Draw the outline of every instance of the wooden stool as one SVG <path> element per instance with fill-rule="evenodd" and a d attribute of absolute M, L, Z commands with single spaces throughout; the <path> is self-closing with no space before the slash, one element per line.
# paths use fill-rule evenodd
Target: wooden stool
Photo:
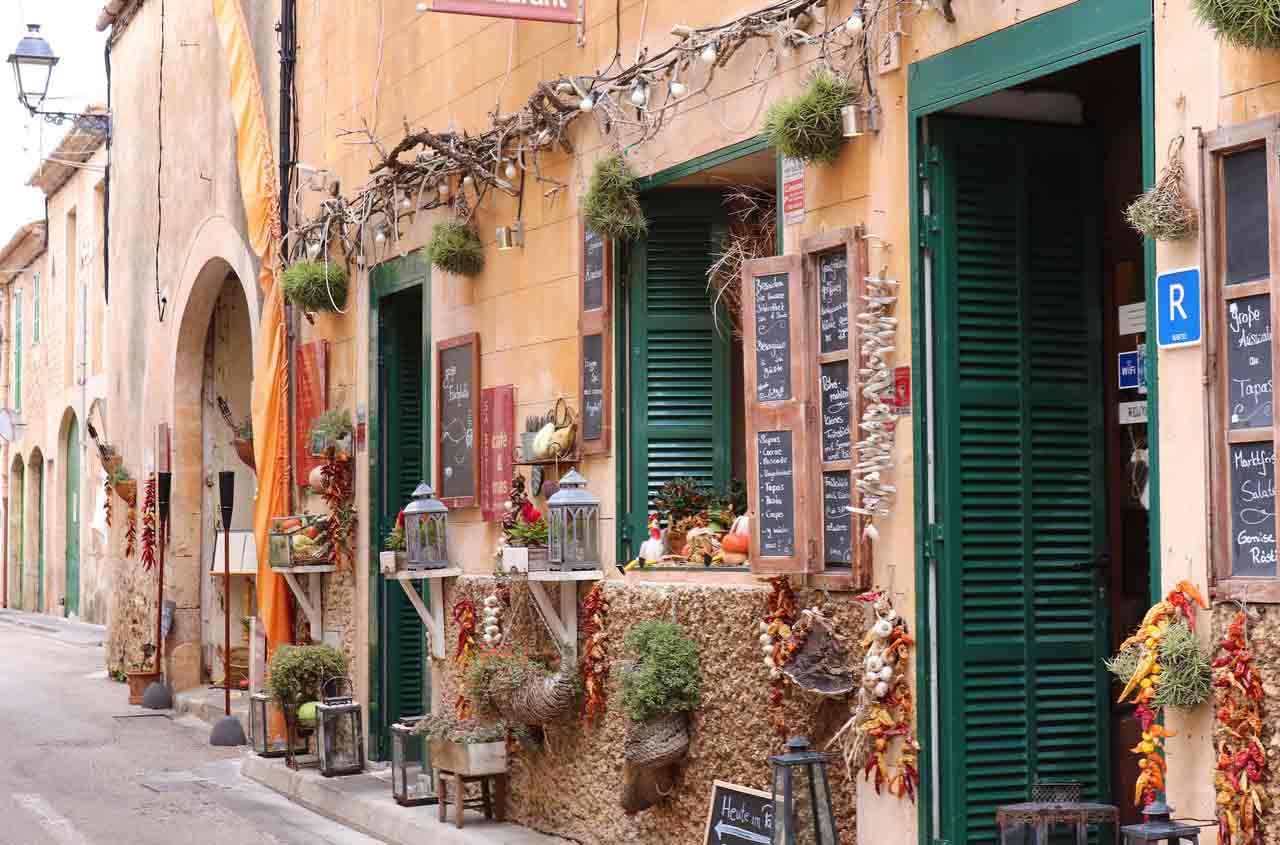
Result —
<path fill-rule="evenodd" d="M 464 808 L 481 809 L 486 819 L 495 819 L 500 822 L 505 821 L 505 807 L 507 784 L 507 774 L 481 775 L 469 776 L 437 768 L 433 770 L 438 801 L 438 818 L 442 822 L 447 820 L 449 798 L 448 787 L 452 783 L 455 812 L 454 817 L 456 828 L 464 827 Z M 481 785 L 481 798 L 466 799 L 465 784 L 478 781 Z"/>

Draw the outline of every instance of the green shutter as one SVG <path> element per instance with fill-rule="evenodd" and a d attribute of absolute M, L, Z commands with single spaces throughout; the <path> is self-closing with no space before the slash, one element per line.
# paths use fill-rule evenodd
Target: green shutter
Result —
<path fill-rule="evenodd" d="M 66 611 L 67 615 L 79 615 L 80 611 L 80 439 L 77 419 L 71 418 L 67 437 L 65 506 L 66 510 L 65 564 L 65 589 Z"/>
<path fill-rule="evenodd" d="M 41 275 L 37 272 L 33 274 L 33 333 L 32 342 L 33 346 L 39 343 L 41 328 Z"/>
<path fill-rule="evenodd" d="M 633 555 L 646 534 L 646 526 L 653 495 L 664 482 L 678 476 L 695 476 L 723 490 L 731 478 L 731 413 L 729 401 L 732 374 L 728 325 L 722 317 L 717 330 L 705 277 L 726 227 L 722 194 L 713 191 L 685 191 L 654 192 L 644 197 L 650 232 L 634 248 L 628 289 L 631 461 L 628 523 Z"/>
<path fill-rule="evenodd" d="M 1106 490 L 1103 466 L 1100 295 L 1095 248 L 1099 210 L 1094 191 L 1098 179 L 1087 137 L 1078 131 L 998 122 L 933 119 L 929 131 L 942 156 L 932 180 L 940 241 L 935 241 L 939 517 L 943 537 L 939 562 L 941 723 L 950 726 L 942 735 L 943 838 L 957 845 L 996 841 L 995 808 L 1027 799 L 1034 780 L 1079 780 L 1087 800 L 1109 800 L 1108 684 L 1100 661 L 1108 645 L 1104 581 L 1090 567 L 1104 547 Z"/>
<path fill-rule="evenodd" d="M 14 405 L 15 410 L 21 410 L 22 400 L 22 291 L 18 290 L 14 292 Z"/>

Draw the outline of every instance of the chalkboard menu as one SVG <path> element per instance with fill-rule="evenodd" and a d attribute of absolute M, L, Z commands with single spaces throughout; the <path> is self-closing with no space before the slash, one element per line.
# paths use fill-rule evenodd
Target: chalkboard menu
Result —
<path fill-rule="evenodd" d="M 758 402 L 772 402 L 788 400 L 792 397 L 789 283 L 788 274 L 772 274 L 755 277 L 754 304 L 755 309 L 756 377 L 756 397 Z"/>
<path fill-rule="evenodd" d="M 1228 376 L 1228 426 L 1232 429 L 1266 427 L 1273 425 L 1272 330 L 1270 299 L 1269 293 L 1229 300 L 1226 304 L 1225 340 Z"/>
<path fill-rule="evenodd" d="M 853 559 L 852 515 L 845 509 L 852 504 L 851 491 L 851 476 L 848 471 L 822 473 L 824 524 L 824 560 L 828 566 L 849 566 Z"/>
<path fill-rule="evenodd" d="M 747 843 L 768 843 L 773 841 L 774 806 L 772 793 L 757 790 L 722 781 L 716 780 L 713 785 L 704 845 L 743 845 Z"/>
<path fill-rule="evenodd" d="M 588 229 L 584 231 L 583 256 L 583 311 L 599 310 L 604 307 L 604 290 L 606 279 L 606 242 L 603 236 Z"/>
<path fill-rule="evenodd" d="M 850 330 L 847 253 L 843 250 L 823 254 L 819 259 L 817 269 L 818 275 L 820 346 L 821 354 L 848 350 Z"/>
<path fill-rule="evenodd" d="M 1229 495 L 1232 532 L 1230 545 L 1232 574 L 1236 576 L 1274 576 L 1277 572 L 1276 541 L 1275 455 L 1273 443 L 1267 441 L 1252 443 L 1233 444 L 1230 448 L 1230 470 Z"/>
<path fill-rule="evenodd" d="M 593 334 L 582 337 L 582 397 L 581 434 L 584 441 L 599 440 L 604 434 L 605 407 L 604 384 L 604 339 L 602 334 Z"/>
<path fill-rule="evenodd" d="M 849 382 L 849 365 L 847 361 L 840 361 L 820 365 L 822 408 L 822 462 L 845 461 L 851 459 L 851 402 Z"/>
<path fill-rule="evenodd" d="M 767 557 L 789 557 L 795 554 L 795 488 L 792 431 L 762 431 L 757 434 L 758 483 L 760 500 L 758 517 L 761 555 Z"/>
<path fill-rule="evenodd" d="M 1226 285 L 1266 278 L 1270 272 L 1268 180 L 1266 151 L 1264 147 L 1257 147 L 1226 156 L 1223 160 L 1223 182 L 1225 205 L 1225 221 Z"/>
<path fill-rule="evenodd" d="M 438 496 L 452 507 L 469 507 L 475 505 L 479 481 L 479 463 L 477 457 L 479 410 L 479 336 L 473 334 L 441 342 L 438 348 L 438 411 L 439 419 Z"/>

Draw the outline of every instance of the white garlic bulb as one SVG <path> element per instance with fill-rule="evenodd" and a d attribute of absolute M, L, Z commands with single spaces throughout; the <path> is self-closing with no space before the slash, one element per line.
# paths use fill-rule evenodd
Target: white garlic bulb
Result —
<path fill-rule="evenodd" d="M 868 654 L 865 663 L 868 670 L 872 672 L 878 672 L 885 665 L 882 657 L 877 654 Z"/>
<path fill-rule="evenodd" d="M 761 621 L 759 624 L 759 630 L 763 633 L 767 633 L 769 629 L 768 623 Z"/>
<path fill-rule="evenodd" d="M 500 627 L 496 625 L 488 625 L 485 629 L 485 633 L 490 636 L 494 636 L 500 633 Z"/>
<path fill-rule="evenodd" d="M 766 656 L 764 659 L 764 665 L 770 668 L 774 668 L 775 664 L 773 658 L 770 656 Z"/>
<path fill-rule="evenodd" d="M 897 620 L 899 615 L 895 608 L 889 608 L 885 614 L 884 618 L 891 622 L 891 623 Z"/>
<path fill-rule="evenodd" d="M 879 670 L 878 676 L 880 680 L 888 682 L 892 680 L 894 675 L 893 667 L 885 666 Z"/>
<path fill-rule="evenodd" d="M 772 656 L 773 650 L 772 644 L 766 644 L 761 646 L 762 652 L 766 656 Z"/>
<path fill-rule="evenodd" d="M 759 638 L 760 645 L 772 645 L 772 637 L 766 633 L 762 633 Z"/>
<path fill-rule="evenodd" d="M 886 696 L 889 690 L 889 686 L 886 682 L 881 682 L 876 684 L 873 690 L 873 695 L 877 698 L 882 698 Z"/>
<path fill-rule="evenodd" d="M 892 623 L 885 619 L 878 619 L 872 628 L 872 633 L 878 639 L 885 639 L 889 637 L 893 631 L 893 627 Z"/>
<path fill-rule="evenodd" d="M 496 595 L 491 594 L 484 599 L 484 603 L 486 607 L 497 607 L 500 601 Z"/>

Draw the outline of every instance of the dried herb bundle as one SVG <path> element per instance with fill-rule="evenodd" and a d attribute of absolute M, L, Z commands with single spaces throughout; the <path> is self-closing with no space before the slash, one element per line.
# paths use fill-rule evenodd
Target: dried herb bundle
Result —
<path fill-rule="evenodd" d="M 433 228 L 431 238 L 426 248 L 426 253 L 432 264 L 447 272 L 467 276 L 477 276 L 483 269 L 485 260 L 483 246 L 478 236 L 472 227 L 461 220 L 454 219 L 437 223 Z"/>
<path fill-rule="evenodd" d="M 1181 156 L 1184 140 L 1182 135 L 1178 135 L 1171 141 L 1168 162 L 1157 183 L 1128 206 L 1125 213 L 1127 220 L 1134 229 L 1146 236 L 1162 241 L 1174 241 L 1193 237 L 1197 231 L 1197 214 L 1184 193 L 1184 172 Z"/>
<path fill-rule="evenodd" d="M 727 320 L 733 337 L 742 337 L 741 270 L 745 262 L 775 255 L 777 250 L 777 197 L 773 192 L 749 186 L 736 187 L 726 195 L 725 202 L 730 210 L 730 229 L 721 242 L 719 253 L 707 271 L 709 293 L 712 298 L 712 311 L 719 333 L 725 334 L 720 325 L 722 314 Z"/>
<path fill-rule="evenodd" d="M 289 301 L 309 312 L 337 312 L 345 308 L 348 292 L 348 275 L 345 267 L 339 263 L 303 260 L 292 263 L 284 272 L 282 279 L 282 293 Z"/>
<path fill-rule="evenodd" d="M 581 208 L 582 217 L 587 228 L 602 235 L 623 240 L 635 240 L 647 233 L 648 223 L 640 203 L 635 176 L 621 154 L 615 153 L 596 162 L 588 190 L 582 199 Z"/>
<path fill-rule="evenodd" d="M 1161 668 L 1152 703 L 1155 707 L 1172 707 L 1183 710 L 1191 710 L 1208 700 L 1211 693 L 1211 665 L 1208 654 L 1185 621 L 1177 621 L 1167 627 L 1158 643 L 1158 664 Z M 1140 649 L 1135 645 L 1121 651 L 1105 663 L 1106 668 L 1122 683 L 1128 683 L 1138 670 L 1142 659 Z"/>
<path fill-rule="evenodd" d="M 783 155 L 813 163 L 828 163 L 836 157 L 844 141 L 841 108 L 852 103 L 856 94 L 856 88 L 851 82 L 828 71 L 820 71 L 811 76 L 805 90 L 795 96 L 778 101 L 767 111 L 763 129 L 764 135 Z"/>

